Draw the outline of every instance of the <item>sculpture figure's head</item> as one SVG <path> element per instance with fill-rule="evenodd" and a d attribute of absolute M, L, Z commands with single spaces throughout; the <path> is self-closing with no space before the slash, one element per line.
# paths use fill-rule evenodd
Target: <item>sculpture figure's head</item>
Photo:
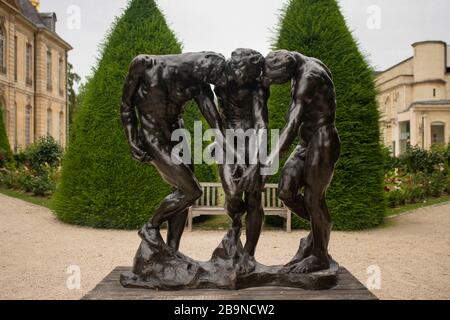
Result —
<path fill-rule="evenodd" d="M 238 49 L 233 52 L 231 58 L 227 62 L 227 71 L 229 80 L 235 81 L 238 85 L 250 84 L 261 80 L 264 64 L 264 57 L 258 52 L 254 50 L 250 49 Z"/>
<path fill-rule="evenodd" d="M 264 79 L 264 85 L 269 86 L 272 84 L 283 84 L 290 81 L 293 77 L 297 69 L 298 63 L 293 53 L 289 51 L 285 50 L 281 50 L 272 52 L 265 58 Z"/>
<path fill-rule="evenodd" d="M 226 82 L 226 76 L 225 72 L 226 60 L 224 56 L 220 54 L 212 52 L 203 52 L 198 62 L 194 71 L 197 77 L 201 79 L 203 82 L 215 85 L 220 85 Z"/>

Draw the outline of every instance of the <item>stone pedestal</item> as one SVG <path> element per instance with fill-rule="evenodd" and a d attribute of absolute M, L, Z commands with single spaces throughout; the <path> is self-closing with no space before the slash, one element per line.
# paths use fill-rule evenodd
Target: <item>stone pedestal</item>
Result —
<path fill-rule="evenodd" d="M 328 290 L 307 290 L 295 288 L 271 287 L 264 287 L 239 290 L 191 290 L 169 291 L 147 290 L 136 288 L 126 288 L 121 285 L 120 280 L 121 275 L 131 271 L 131 267 L 117 267 L 100 283 L 89 293 L 82 300 L 131 300 L 170 301 L 209 300 L 217 301 L 238 300 L 254 300 L 252 301 L 281 300 L 379 300 L 368 290 L 352 275 L 344 268 L 340 268 L 338 274 L 338 285 Z"/>
<path fill-rule="evenodd" d="M 339 267 L 336 262 L 332 261 L 330 268 L 319 272 L 305 274 L 292 272 L 290 267 L 278 266 L 267 267 L 245 256 L 241 242 L 232 241 L 233 237 L 231 231 L 223 240 L 219 246 L 214 252 L 210 261 L 206 262 L 199 262 L 173 250 L 163 243 L 153 243 L 145 239 L 145 235 L 141 234 L 143 240 L 137 253 L 132 271 L 123 273 L 120 278 L 121 284 L 127 288 L 141 288 L 170 291 L 204 289 L 214 289 L 237 290 L 260 287 L 283 287 L 298 288 L 308 290 L 323 290 L 330 289 L 337 285 Z"/>

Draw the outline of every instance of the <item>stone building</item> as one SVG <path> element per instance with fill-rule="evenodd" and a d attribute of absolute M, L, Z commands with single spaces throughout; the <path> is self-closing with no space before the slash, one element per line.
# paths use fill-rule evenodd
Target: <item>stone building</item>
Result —
<path fill-rule="evenodd" d="M 55 28 L 57 19 L 54 13 L 38 13 L 39 0 L 0 0 L 0 105 L 3 110 L 4 121 L 11 147 L 16 150 L 23 149 L 35 141 L 40 137 L 50 135 L 54 137 L 62 146 L 66 145 L 68 126 L 67 80 L 67 52 L 73 48 L 57 34 Z"/>
<path fill-rule="evenodd" d="M 395 155 L 401 155 L 409 146 L 417 146 L 428 149 L 434 144 L 448 144 L 450 137 L 450 46 L 441 41 L 424 41 L 412 44 L 414 52 L 413 56 L 386 70 L 376 75 L 376 82 L 379 93 L 378 99 L 382 117 L 381 122 L 382 139 L 385 145 L 392 148 Z"/>

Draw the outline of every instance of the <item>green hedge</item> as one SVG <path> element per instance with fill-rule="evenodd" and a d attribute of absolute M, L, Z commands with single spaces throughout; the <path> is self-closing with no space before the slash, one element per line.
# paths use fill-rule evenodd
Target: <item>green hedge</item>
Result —
<path fill-rule="evenodd" d="M 342 230 L 354 230 L 375 227 L 382 223 L 385 210 L 385 203 L 383 193 L 383 162 L 379 137 L 379 113 L 377 108 L 376 95 L 372 70 L 359 50 L 358 46 L 347 27 L 336 0 L 291 0 L 285 8 L 279 22 L 277 38 L 273 49 L 285 49 L 302 53 L 319 59 L 329 66 L 334 76 L 338 102 L 337 125 L 342 141 L 342 153 L 333 182 L 327 197 L 329 206 L 333 215 L 335 228 Z M 290 85 L 274 87 L 269 104 L 272 128 L 283 128 L 285 121 L 284 117 L 290 102 Z M 299 220 L 295 219 L 294 226 L 305 226 Z"/>
<path fill-rule="evenodd" d="M 3 122 L 4 118 L 3 110 L 4 106 L 0 105 L 0 166 L 4 165 L 12 160 L 12 152 L 10 146 L 4 121 Z"/>
<path fill-rule="evenodd" d="M 121 125 L 119 109 L 123 84 L 131 61 L 136 56 L 143 53 L 154 54 L 181 53 L 181 45 L 167 25 L 164 18 L 153 0 L 132 0 L 123 15 L 115 21 L 103 45 L 97 67 L 87 86 L 81 107 L 75 116 L 68 149 L 64 158 L 61 180 L 54 197 L 53 206 L 59 218 L 65 222 L 102 228 L 139 228 L 148 220 L 163 198 L 170 193 L 171 188 L 161 179 L 159 174 L 153 167 L 142 165 L 132 160 L 124 131 Z M 206 179 L 215 179 L 211 172 L 205 170 Z M 190 118 L 199 118 L 195 112 Z"/>
<path fill-rule="evenodd" d="M 195 102 L 192 101 L 186 106 L 184 116 L 184 121 L 186 129 L 190 130 L 192 141 L 194 138 L 194 125 L 195 121 L 201 121 L 203 125 L 203 131 L 207 130 L 210 128 L 208 124 L 201 114 L 199 109 Z M 218 173 L 216 165 L 210 165 L 203 164 L 199 165 L 195 165 L 194 169 L 197 179 L 201 182 L 215 182 L 219 181 Z M 211 142 L 204 142 L 203 146 L 204 150 Z"/>

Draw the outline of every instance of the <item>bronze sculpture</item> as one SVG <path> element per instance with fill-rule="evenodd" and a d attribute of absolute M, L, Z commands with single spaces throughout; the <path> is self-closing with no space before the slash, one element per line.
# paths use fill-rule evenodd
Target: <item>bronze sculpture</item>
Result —
<path fill-rule="evenodd" d="M 335 126 L 336 114 L 336 96 L 331 71 L 319 60 L 298 53 L 281 50 L 269 54 L 266 58 L 264 77 L 264 81 L 267 86 L 274 84 L 281 84 L 292 81 L 292 101 L 287 118 L 287 123 L 280 136 L 279 146 L 268 162 L 272 161 L 273 157 L 286 155 L 295 138 L 300 138 L 300 143 L 287 161 L 282 171 L 279 183 L 279 197 L 288 208 L 302 218 L 311 222 L 311 232 L 307 238 L 302 240 L 297 254 L 289 264 L 294 272 L 308 273 L 323 270 L 329 268 L 331 259 L 328 253 L 328 248 L 331 229 L 331 217 L 325 199 L 326 192 L 332 180 L 336 164 L 339 158 L 341 145 L 338 133 Z M 298 193 L 304 187 L 304 196 Z"/>
<path fill-rule="evenodd" d="M 133 157 L 140 162 L 153 164 L 174 190 L 161 204 L 151 220 L 140 232 L 142 243 L 136 255 L 133 271 L 122 275 L 121 282 L 124 286 L 171 290 L 203 288 L 238 289 L 259 286 L 288 286 L 310 289 L 325 289 L 336 285 L 338 267 L 328 254 L 328 245 L 331 226 L 331 219 L 325 201 L 325 193 L 332 178 L 335 165 L 339 157 L 340 141 L 334 125 L 336 106 L 334 87 L 331 73 L 323 63 L 295 52 L 279 51 L 272 53 L 265 59 L 257 52 L 249 49 L 237 49 L 227 62 L 221 54 L 209 52 L 164 56 L 141 55 L 133 61 L 124 88 L 122 108 L 122 119 Z M 191 166 L 172 160 L 174 143 L 169 139 L 173 131 L 183 127 L 181 116 L 184 104 L 191 99 L 195 100 L 208 123 L 220 133 L 215 137 L 224 143 L 228 153 L 230 143 L 233 154 L 245 162 L 219 164 L 219 170 L 226 196 L 226 210 L 232 219 L 232 228 L 207 263 L 198 262 L 178 252 L 180 241 L 186 221 L 187 209 L 203 194 Z M 253 258 L 260 234 L 264 215 L 261 202 L 261 189 L 267 176 L 262 177 L 260 169 L 271 165 L 275 158 L 286 153 L 296 136 L 301 137 L 301 142 L 283 170 L 280 185 L 280 197 L 289 209 L 301 217 L 311 221 L 312 231 L 309 237 L 301 242 L 298 253 L 288 265 L 271 267 L 262 266 Z M 248 143 L 242 151 L 224 138 L 226 130 L 265 130 L 268 124 L 267 104 L 270 84 L 287 82 L 293 80 L 293 101 L 288 114 L 287 124 L 281 135 L 279 147 L 275 149 L 266 163 L 252 163 Z M 240 242 L 241 218 L 247 212 L 247 242 L 244 248 Z M 159 229 L 164 220 L 169 222 L 167 244 L 162 240 Z M 218 101 L 217 107 L 210 85 L 214 85 Z M 305 188 L 304 196 L 299 194 L 301 187 Z"/>
<path fill-rule="evenodd" d="M 260 53 L 250 49 L 238 49 L 232 53 L 231 57 L 227 62 L 225 70 L 227 82 L 222 85 L 216 86 L 215 91 L 218 98 L 218 107 L 222 114 L 225 129 L 246 131 L 254 129 L 259 130 L 267 129 L 268 119 L 267 100 L 270 92 L 262 84 L 262 76 L 264 65 L 264 58 Z M 236 247 L 240 239 L 243 215 L 246 214 L 246 233 L 247 241 L 244 248 L 244 252 L 240 262 L 240 267 L 244 273 L 254 269 L 256 263 L 254 256 L 263 223 L 264 215 L 261 198 L 261 193 L 259 187 L 261 178 L 258 165 L 250 163 L 250 147 L 247 143 L 242 153 L 246 163 L 219 164 L 219 172 L 226 199 L 225 209 L 233 221 L 229 235 L 231 247 Z M 247 175 L 252 179 L 245 187 L 240 184 L 240 180 L 248 169 Z"/>
<path fill-rule="evenodd" d="M 164 180 L 174 188 L 174 192 L 165 198 L 149 223 L 141 230 L 140 235 L 148 241 L 158 244 L 163 244 L 159 229 L 163 222 L 168 221 L 169 227 L 167 243 L 171 248 L 178 250 L 181 237 L 185 227 L 189 207 L 201 196 L 202 192 L 191 166 L 180 163 L 174 163 L 172 156 L 172 150 L 175 144 L 171 139 L 173 130 L 185 127 L 181 117 L 185 104 L 190 100 L 195 99 L 203 115 L 211 127 L 220 129 L 221 125 L 214 102 L 214 97 L 209 84 L 220 84 L 225 62 L 224 56 L 210 52 L 180 54 L 178 55 L 158 56 L 141 55 L 135 58 L 131 64 L 129 73 L 124 86 L 121 111 L 123 123 L 129 143 L 132 156 L 138 161 L 147 163 L 151 162 L 158 170 Z"/>

